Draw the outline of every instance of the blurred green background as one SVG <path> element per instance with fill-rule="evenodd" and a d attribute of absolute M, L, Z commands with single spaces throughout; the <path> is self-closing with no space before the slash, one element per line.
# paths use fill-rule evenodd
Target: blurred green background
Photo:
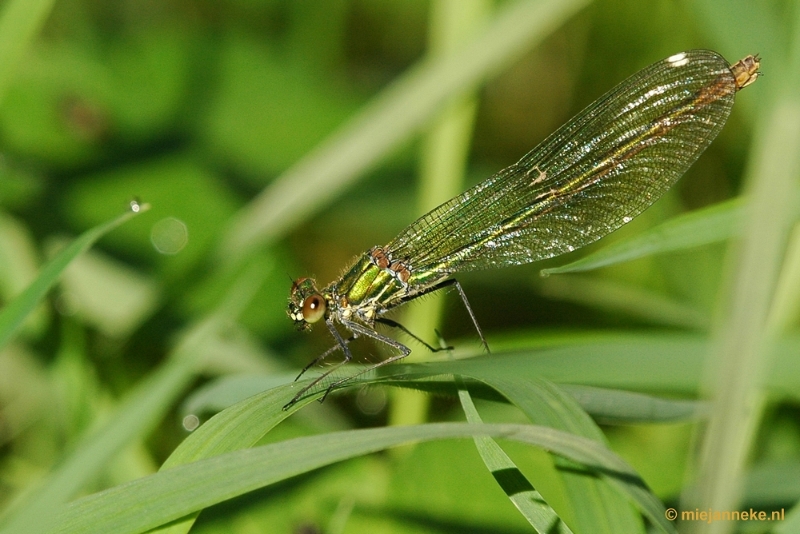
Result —
<path fill-rule="evenodd" d="M 153 209 L 114 231 L 68 268 L 60 283 L 0 355 L 0 506 L 8 508 L 47 474 L 92 426 L 113 417 L 121 399 L 159 367 L 187 329 L 216 311 L 244 271 L 261 273 L 263 281 L 235 323 L 201 353 L 202 364 L 165 408 L 169 409 L 81 490 L 98 490 L 154 471 L 186 436 L 181 402 L 213 378 L 233 373 L 278 374 L 299 368 L 332 343 L 328 332 L 297 333 L 284 314 L 291 278 L 314 275 L 322 285 L 336 278 L 357 254 L 389 240 L 424 211 L 426 188 L 419 177 L 430 146 L 426 131 L 450 100 L 443 98 L 413 126 L 392 115 L 381 125 L 398 138 L 355 146 L 363 162 L 350 167 L 324 152 L 369 120 L 434 57 L 458 46 L 445 44 L 436 50 L 435 2 L 419 0 L 117 0 L 59 0 L 13 66 L 4 66 L 0 106 L 0 303 L 8 303 L 34 279 L 40 266 L 72 237 L 122 212 L 133 197 L 149 203 Z M 732 62 L 754 52 L 763 55 L 764 78 L 741 94 L 722 134 L 673 190 L 640 218 L 589 250 L 638 234 L 673 216 L 739 196 L 756 123 L 779 83 L 796 35 L 796 3 L 707 0 L 600 0 L 565 3 L 536 35 L 454 93 L 464 108 L 464 184 L 451 186 L 457 192 L 510 165 L 570 117 L 627 76 L 664 57 L 691 48 L 715 49 Z M 410 532 L 518 532 L 527 527 L 483 467 L 467 441 L 428 444 L 394 455 L 367 457 L 302 476 L 206 510 L 194 528 L 198 532 L 308 532 Z M 611 333 L 704 336 L 720 312 L 727 244 L 719 244 L 641 259 L 586 274 L 539 277 L 539 270 L 576 260 L 587 251 L 529 266 L 469 274 L 460 278 L 491 347 L 501 350 Z M 407 401 L 413 421 L 459 419 L 455 399 L 392 396 L 377 387 L 312 405 L 270 433 L 270 441 L 327 430 L 380 425 L 400 421 Z M 693 424 L 607 427 L 611 446 L 637 468 L 659 497 L 674 504 L 682 489 Z M 796 473 L 800 455 L 800 413 L 795 398 L 768 404 L 751 455 L 759 461 L 786 462 Z M 448 295 L 438 327 L 447 342 L 478 354 L 476 334 L 456 297 Z M 514 2 L 484 2 L 461 41 L 467 42 Z M 522 421 L 510 406 L 486 402 L 486 420 Z M 800 496 L 796 487 L 758 505 L 790 507 Z M 435 323 L 409 318 L 414 332 L 433 344 Z M 524 447 L 509 447 L 521 464 L 536 466 Z M 309 173 L 316 161 L 337 177 Z M 295 183 L 322 181 L 298 194 Z M 425 350 L 410 342 L 417 358 L 426 359 Z"/>

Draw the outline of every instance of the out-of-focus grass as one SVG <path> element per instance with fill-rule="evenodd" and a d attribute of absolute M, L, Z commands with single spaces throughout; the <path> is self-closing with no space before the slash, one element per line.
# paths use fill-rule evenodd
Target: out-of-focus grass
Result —
<path fill-rule="evenodd" d="M 114 521 L 118 503 L 145 503 L 135 487 L 163 498 L 132 532 L 189 513 L 162 531 L 245 532 L 255 523 L 280 530 L 409 531 L 529 530 L 536 510 L 557 513 L 574 532 L 635 532 L 664 519 L 652 493 L 617 492 L 613 480 L 581 475 L 581 466 L 522 445 L 476 437 L 481 455 L 470 440 L 423 443 L 400 454 L 367 457 L 314 471 L 299 466 L 318 452 L 344 458 L 357 452 L 335 451 L 322 431 L 338 430 L 349 448 L 361 427 L 381 425 L 387 418 L 385 383 L 430 392 L 432 420 L 464 419 L 452 373 L 464 376 L 475 406 L 462 397 L 471 422 L 543 424 L 593 439 L 605 456 L 607 442 L 627 457 L 668 506 L 695 480 L 706 489 L 734 486 L 718 469 L 690 470 L 681 486 L 680 470 L 692 463 L 688 435 L 713 404 L 700 403 L 704 363 L 713 348 L 708 329 L 718 332 L 717 354 L 727 358 L 754 345 L 738 338 L 774 340 L 774 360 L 764 350 L 749 351 L 751 366 L 723 365 L 735 376 L 751 375 L 746 384 L 731 381 L 714 420 L 726 420 L 720 439 L 750 453 L 755 470 L 733 459 L 721 466 L 747 480 L 742 504 L 770 510 L 800 501 L 795 483 L 785 478 L 799 466 L 796 242 L 783 236 L 797 213 L 792 95 L 799 94 L 790 52 L 796 40 L 797 2 L 770 2 L 756 10 L 745 0 L 702 0 L 688 4 L 631 0 L 495 2 L 478 32 L 442 55 L 427 54 L 437 2 L 395 0 L 163 2 L 155 8 L 138 0 L 103 3 L 79 1 L 64 3 L 7 1 L 0 18 L 0 125 L 0 301 L 18 334 L 0 353 L 0 529 L 40 527 L 54 505 L 88 493 L 64 512 L 75 520 L 60 526 L 84 530 L 89 521 Z M 432 195 L 416 190 L 418 159 L 434 161 L 430 138 L 418 158 L 416 135 L 430 125 L 452 96 L 469 92 L 478 104 L 472 139 L 464 118 L 443 123 L 460 147 L 440 151 L 465 170 L 467 186 L 510 164 L 578 110 L 626 76 L 661 58 L 688 48 L 715 48 L 731 61 L 759 51 L 766 76 L 741 93 L 722 135 L 673 191 L 640 218 L 588 251 L 538 265 L 468 275 L 461 279 L 494 353 L 481 356 L 469 320 L 452 297 L 446 297 L 441 328 L 456 360 L 390 367 L 385 377 L 364 377 L 327 401 L 279 410 L 296 389 L 285 378 L 331 343 L 325 332 L 294 333 L 284 312 L 290 277 L 313 275 L 324 285 L 356 255 L 391 238 L 420 213 L 413 198 Z M 44 285 L 22 310 L 13 297 L 44 272 L 54 245 L 104 223 L 135 195 L 152 204 L 152 210 L 99 239 L 93 254 L 72 262 L 48 299 Z M 228 460 L 258 479 L 247 459 L 253 444 L 288 448 L 296 436 L 320 449 L 290 451 L 283 475 L 246 485 L 225 468 Z M 730 416 L 737 397 L 750 391 L 764 400 L 747 424 Z M 189 350 L 176 339 L 214 316 L 214 333 Z M 742 263 L 726 259 L 728 242 L 755 243 Z M 439 429 L 375 430 L 401 442 Z M 243 491 L 301 471 L 300 476 L 215 507 Z M 426 318 L 412 330 L 430 341 L 436 325 Z M 425 182 L 432 190 L 444 183 L 444 171 L 428 171 Z M 186 428 L 225 406 L 230 406 L 187 437 Z M 75 511 L 92 502 L 105 503 L 92 518 Z M 520 502 L 536 492 L 513 490 L 532 486 L 547 503 Z M 188 397 L 192 412 L 164 416 Z M 162 471 L 131 486 L 119 485 L 158 468 Z M 390 397 L 398 421 L 409 406 Z M 755 187 L 742 199 L 744 168 Z M 737 283 L 725 285 L 725 271 L 738 273 Z M 357 342 L 358 356 L 379 351 Z M 784 120 L 786 134 L 776 135 L 773 122 Z M 770 199 L 787 201 L 785 213 Z"/>

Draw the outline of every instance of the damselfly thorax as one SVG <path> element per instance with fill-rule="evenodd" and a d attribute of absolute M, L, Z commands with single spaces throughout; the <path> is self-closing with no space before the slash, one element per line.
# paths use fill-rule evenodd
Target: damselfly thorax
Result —
<path fill-rule="evenodd" d="M 409 300 L 439 288 L 444 283 L 449 283 L 447 274 L 428 271 L 418 274 L 406 259 L 394 259 L 384 248 L 376 246 L 355 261 L 342 277 L 321 290 L 317 289 L 315 281 L 310 278 L 302 278 L 295 281 L 291 289 L 288 314 L 299 329 L 304 330 L 322 319 L 350 326 L 354 323 L 373 328 L 386 312 Z"/>
<path fill-rule="evenodd" d="M 324 321 L 337 343 L 306 366 L 299 375 L 337 350 L 342 350 L 345 359 L 300 390 L 286 407 L 292 405 L 333 371 L 353 358 L 348 343 L 361 335 L 378 340 L 397 352 L 372 368 L 399 360 L 411 352 L 405 345 L 374 330 L 377 323 L 401 329 L 431 349 L 435 349 L 397 323 L 384 317 L 389 310 L 423 295 L 447 287 L 456 288 L 483 343 L 489 349 L 461 286 L 452 276 L 459 272 L 524 264 L 566 253 L 595 241 L 631 221 L 670 188 L 716 137 L 730 114 L 736 93 L 759 78 L 759 57 L 750 55 L 732 65 L 714 51 L 694 50 L 673 55 L 638 72 L 598 99 L 514 164 L 422 216 L 384 247 L 374 247 L 358 258 L 340 279 L 319 290 L 311 278 L 300 278 L 293 283 L 287 313 L 299 329 L 306 330 L 312 323 Z M 326 385 L 325 395 L 352 376 Z M 337 324 L 349 332 L 347 339 L 338 331 Z"/>

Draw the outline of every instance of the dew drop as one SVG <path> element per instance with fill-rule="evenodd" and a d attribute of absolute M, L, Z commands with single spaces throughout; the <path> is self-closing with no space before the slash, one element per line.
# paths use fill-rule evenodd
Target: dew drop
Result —
<path fill-rule="evenodd" d="M 190 432 L 194 431 L 200 425 L 200 421 L 198 417 L 193 414 L 189 414 L 184 417 L 182 421 L 182 425 L 184 429 Z"/>
<path fill-rule="evenodd" d="M 185 247 L 188 242 L 188 228 L 184 222 L 174 217 L 168 217 L 155 223 L 151 230 L 151 242 L 156 250 L 162 254 L 169 255 L 173 255 L 178 253 Z"/>
<path fill-rule="evenodd" d="M 387 406 L 387 399 L 386 394 L 383 388 L 374 388 L 364 387 L 359 390 L 356 399 L 356 403 L 360 411 L 367 415 L 377 415 Z"/>

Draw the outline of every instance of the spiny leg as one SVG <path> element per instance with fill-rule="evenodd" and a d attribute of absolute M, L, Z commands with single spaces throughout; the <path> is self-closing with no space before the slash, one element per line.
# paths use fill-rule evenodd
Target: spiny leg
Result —
<path fill-rule="evenodd" d="M 392 308 L 415 299 L 422 296 L 445 288 L 451 286 L 455 286 L 464 305 L 470 317 L 482 343 L 487 353 L 491 353 L 487 342 L 479 325 L 476 317 L 468 301 L 466 294 L 459 282 L 455 279 L 449 279 L 440 283 L 404 298 L 398 300 L 391 306 Z"/>
<path fill-rule="evenodd" d="M 295 382 L 301 378 L 309 369 L 317 364 L 323 360 L 332 353 L 341 348 L 337 343 L 331 347 L 307 364 L 300 372 L 294 380 Z M 351 338 L 345 341 L 348 342 L 354 338 Z"/>
<path fill-rule="evenodd" d="M 383 317 L 378 317 L 375 321 L 390 327 L 399 329 L 434 353 L 444 350 L 453 350 L 453 347 L 448 346 L 444 347 L 436 348 L 432 346 L 419 337 L 414 334 L 400 323 Z M 441 338 L 437 331 L 437 335 Z"/>
<path fill-rule="evenodd" d="M 487 342 L 479 325 L 476 317 L 469 303 L 465 292 L 459 282 L 455 279 L 451 279 L 440 284 L 441 288 L 447 285 L 453 285 L 455 286 L 470 317 L 482 343 L 487 353 L 491 353 Z"/>
<path fill-rule="evenodd" d="M 329 385 L 325 393 L 319 400 L 321 402 L 336 388 L 356 377 L 382 366 L 404 358 L 410 354 L 411 350 L 404 345 L 367 327 L 355 322 L 343 321 L 342 324 L 353 332 L 355 336 L 362 335 L 369 337 L 382 342 L 400 351 L 400 353 L 359 372 L 351 376 L 336 381 Z"/>
<path fill-rule="evenodd" d="M 344 359 L 325 372 L 303 388 L 283 407 L 285 411 L 298 401 L 305 393 L 318 384 L 330 374 L 341 366 L 348 362 L 352 359 L 352 354 L 347 343 L 359 335 L 353 331 L 354 335 L 346 341 L 336 329 L 332 321 L 328 319 L 325 322 L 337 342 L 337 344 L 315 359 L 302 370 L 298 378 L 312 366 L 317 363 L 336 350 L 341 348 L 344 354 Z M 329 394 L 329 389 L 321 399 L 322 401 Z"/>

